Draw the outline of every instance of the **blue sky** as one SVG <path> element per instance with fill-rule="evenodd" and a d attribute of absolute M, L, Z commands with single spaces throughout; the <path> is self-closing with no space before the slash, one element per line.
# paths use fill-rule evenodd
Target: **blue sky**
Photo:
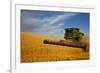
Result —
<path fill-rule="evenodd" d="M 79 30 L 89 36 L 89 13 L 85 13 L 73 12 L 66 12 L 50 11 L 45 11 L 29 10 L 21 10 L 21 32 L 31 32 L 47 36 L 50 36 L 60 38 L 64 38 L 64 33 L 65 33 L 64 29 L 66 28 L 77 27 L 81 29 Z"/>

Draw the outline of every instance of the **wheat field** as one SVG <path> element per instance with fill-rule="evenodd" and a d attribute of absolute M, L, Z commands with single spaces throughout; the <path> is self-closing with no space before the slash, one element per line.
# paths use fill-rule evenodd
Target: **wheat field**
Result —
<path fill-rule="evenodd" d="M 21 63 L 25 63 L 40 62 L 55 61 L 65 61 L 69 60 L 67 61 L 72 60 L 89 60 L 89 52 L 84 52 L 82 48 L 70 47 L 65 46 L 53 45 L 49 44 L 45 44 L 42 42 L 46 39 L 53 40 L 58 40 L 60 39 L 50 37 L 44 36 L 29 32 L 21 32 L 21 53 L 20 51 L 21 55 Z M 81 41 L 85 41 L 88 45 L 89 44 L 89 40 L 87 39 Z"/>

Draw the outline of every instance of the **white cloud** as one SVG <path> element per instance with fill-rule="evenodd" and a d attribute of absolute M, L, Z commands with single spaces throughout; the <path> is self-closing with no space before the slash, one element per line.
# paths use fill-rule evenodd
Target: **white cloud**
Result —
<path fill-rule="evenodd" d="M 61 23 L 57 25 L 62 26 L 65 25 L 63 24 L 65 23 Z"/>
<path fill-rule="evenodd" d="M 52 21 L 48 24 L 54 24 L 63 20 L 66 18 L 67 19 L 72 16 L 77 15 L 74 13 L 64 13 L 66 14 L 59 15 L 55 17 L 54 15 L 53 19 L 49 20 Z"/>

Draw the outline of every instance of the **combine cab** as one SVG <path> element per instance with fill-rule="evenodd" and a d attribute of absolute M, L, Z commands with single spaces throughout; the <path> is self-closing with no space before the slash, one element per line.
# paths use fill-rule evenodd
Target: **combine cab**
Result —
<path fill-rule="evenodd" d="M 67 28 L 66 27 L 65 32 L 64 38 L 67 40 L 68 39 L 72 39 L 78 41 L 85 35 L 83 33 L 79 31 L 79 28 Z"/>

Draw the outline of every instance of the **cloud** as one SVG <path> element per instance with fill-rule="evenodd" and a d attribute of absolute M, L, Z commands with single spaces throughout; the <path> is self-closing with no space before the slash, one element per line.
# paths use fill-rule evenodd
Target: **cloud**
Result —
<path fill-rule="evenodd" d="M 39 16 L 37 17 L 32 16 L 34 17 L 28 17 L 22 16 L 21 19 L 21 31 L 33 32 L 44 35 L 50 36 L 63 38 L 64 36 L 64 28 L 61 27 L 65 25 L 63 22 L 63 21 L 68 19 L 73 16 L 77 14 L 75 13 L 62 13 L 64 14 L 52 15 L 48 17 L 40 18 Z"/>
<path fill-rule="evenodd" d="M 67 19 L 71 17 L 72 16 L 76 15 L 76 13 L 64 13 L 64 14 L 52 17 L 53 18 L 49 21 L 52 21 L 48 24 L 50 25 L 61 22 L 62 21 L 66 18 Z"/>

